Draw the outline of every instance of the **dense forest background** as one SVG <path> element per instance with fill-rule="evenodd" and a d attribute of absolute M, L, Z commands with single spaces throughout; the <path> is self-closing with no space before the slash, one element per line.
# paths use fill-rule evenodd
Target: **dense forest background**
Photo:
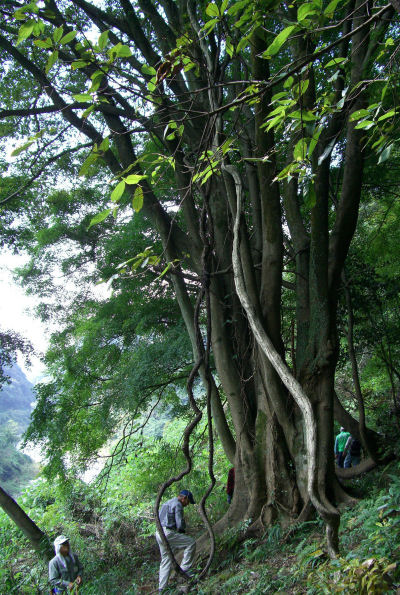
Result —
<path fill-rule="evenodd" d="M 29 398 L 17 368 L 10 369 L 18 350 L 29 357 L 31 345 L 11 329 L 0 329 L 1 435 L 4 445 L 1 473 L 0 587 L 6 592 L 45 593 L 48 540 L 61 532 L 69 534 L 86 567 L 85 594 L 152 592 L 157 582 L 158 552 L 154 538 L 159 502 L 184 487 L 192 490 L 202 507 L 187 510 L 189 529 L 198 537 L 200 583 L 184 586 L 198 593 L 333 592 L 366 593 L 394 592 L 398 587 L 400 488 L 399 469 L 400 410 L 399 113 L 398 3 L 378 0 L 271 2 L 267 0 L 225 0 L 221 3 L 174 0 L 34 1 L 5 0 L 0 10 L 0 141 L 1 145 L 0 244 L 28 257 L 28 263 L 14 273 L 23 287 L 41 301 L 36 314 L 51 328 L 45 378 L 33 388 L 35 404 L 28 427 L 19 406 Z M 362 463 L 347 470 L 336 467 L 333 441 L 342 425 L 362 442 Z M 23 430 L 25 443 L 41 450 L 41 474 L 20 493 L 21 484 L 30 478 L 29 461 L 14 449 Z M 231 506 L 226 503 L 225 477 L 233 465 L 237 481 Z"/>

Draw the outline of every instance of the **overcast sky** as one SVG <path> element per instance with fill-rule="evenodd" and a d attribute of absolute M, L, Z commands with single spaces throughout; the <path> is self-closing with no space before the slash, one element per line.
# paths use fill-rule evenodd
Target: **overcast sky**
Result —
<path fill-rule="evenodd" d="M 0 253 L 0 328 L 3 330 L 12 330 L 17 332 L 23 337 L 31 341 L 38 355 L 46 350 L 48 342 L 46 329 L 40 321 L 34 315 L 34 310 L 37 300 L 32 296 L 26 296 L 22 288 L 15 284 L 12 271 L 15 267 L 22 266 L 26 261 L 25 257 L 14 255 L 6 249 L 2 249 Z M 26 368 L 24 361 L 18 357 L 18 363 L 24 371 L 31 382 L 37 380 L 40 375 L 44 373 L 44 367 L 36 356 L 32 361 L 32 368 Z"/>

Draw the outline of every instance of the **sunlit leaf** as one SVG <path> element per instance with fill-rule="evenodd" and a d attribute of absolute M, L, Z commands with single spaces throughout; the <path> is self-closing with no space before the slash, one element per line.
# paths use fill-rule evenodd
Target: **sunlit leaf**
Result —
<path fill-rule="evenodd" d="M 33 31 L 35 25 L 35 21 L 31 18 L 30 20 L 22 24 L 20 28 L 19 29 L 18 38 L 16 44 L 17 45 L 18 45 L 24 40 L 28 38 L 29 38 Z"/>
<path fill-rule="evenodd" d="M 58 52 L 59 51 L 55 50 L 50 55 L 47 62 L 45 69 L 46 74 L 48 74 L 50 70 L 58 59 Z"/>
<path fill-rule="evenodd" d="M 63 26 L 62 26 L 54 30 L 53 37 L 55 43 L 61 42 L 60 41 L 63 35 Z"/>
<path fill-rule="evenodd" d="M 98 224 L 103 221 L 108 217 L 112 210 L 113 209 L 106 209 L 92 218 L 88 227 L 88 229 L 97 224 Z"/>
<path fill-rule="evenodd" d="M 267 49 L 262 55 L 265 58 L 275 55 L 280 49 L 286 41 L 292 32 L 296 29 L 296 25 L 291 25 L 287 27 L 276 36 L 274 40 Z"/>
<path fill-rule="evenodd" d="M 206 8 L 206 13 L 208 16 L 215 17 L 219 17 L 220 15 L 218 6 L 214 3 L 210 3 Z"/>
<path fill-rule="evenodd" d="M 122 196 L 124 192 L 125 188 L 125 183 L 126 182 L 122 181 L 117 184 L 117 185 L 111 194 L 111 200 L 114 202 L 118 202 L 119 200 Z"/>
<path fill-rule="evenodd" d="M 143 175 L 131 174 L 124 179 L 125 183 L 130 185 L 137 184 L 142 180 L 146 178 L 146 175 Z"/>
<path fill-rule="evenodd" d="M 76 37 L 77 33 L 77 31 L 71 31 L 61 38 L 60 43 L 60 45 L 64 45 L 72 41 Z"/>
<path fill-rule="evenodd" d="M 132 205 L 135 211 L 138 212 L 142 209 L 143 205 L 143 200 L 144 196 L 143 195 L 143 191 L 142 187 L 138 185 L 135 190 L 134 195 L 132 201 Z"/>

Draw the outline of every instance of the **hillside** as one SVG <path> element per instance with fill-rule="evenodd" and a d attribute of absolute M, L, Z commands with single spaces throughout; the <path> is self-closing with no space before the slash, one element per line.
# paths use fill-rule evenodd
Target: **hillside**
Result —
<path fill-rule="evenodd" d="M 2 453 L 0 464 L 0 485 L 13 496 L 17 495 L 20 491 L 35 475 L 36 467 L 31 458 L 18 450 L 18 444 L 29 423 L 32 406 L 34 401 L 33 386 L 28 380 L 19 366 L 15 365 L 10 369 L 5 369 L 6 375 L 10 377 L 10 382 L 2 387 L 0 394 L 0 446 Z"/>
<path fill-rule="evenodd" d="M 33 385 L 29 381 L 20 367 L 16 364 L 10 369 L 5 368 L 5 373 L 10 378 L 10 382 L 2 387 L 0 391 L 0 427 L 10 420 L 14 421 L 18 426 L 18 430 L 21 435 L 28 426 L 33 403 L 35 399 L 33 392 Z"/>

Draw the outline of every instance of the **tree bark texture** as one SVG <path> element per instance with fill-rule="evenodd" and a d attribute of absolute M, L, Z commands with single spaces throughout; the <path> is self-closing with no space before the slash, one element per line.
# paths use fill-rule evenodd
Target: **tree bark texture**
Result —
<path fill-rule="evenodd" d="M 0 487 L 0 505 L 4 511 L 13 521 L 28 539 L 35 551 L 43 558 L 48 561 L 52 558 L 54 554 L 47 537 L 27 514 L 23 510 L 14 499 L 10 496 Z"/>

